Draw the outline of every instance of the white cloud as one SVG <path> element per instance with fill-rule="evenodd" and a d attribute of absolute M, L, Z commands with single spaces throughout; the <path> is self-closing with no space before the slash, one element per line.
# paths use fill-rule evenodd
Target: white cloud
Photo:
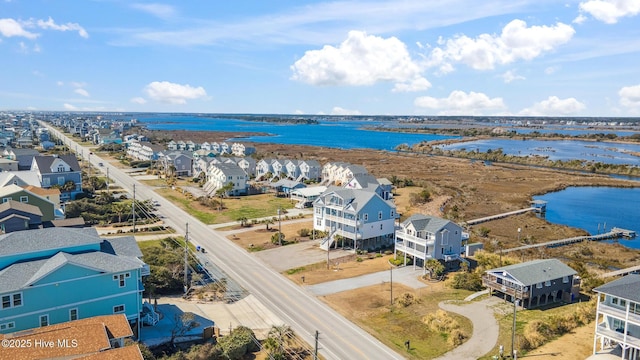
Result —
<path fill-rule="evenodd" d="M 569 25 L 558 23 L 554 26 L 534 26 L 528 27 L 525 21 L 515 19 L 506 25 L 499 36 L 495 34 L 482 34 L 474 39 L 461 34 L 449 40 L 439 39 L 438 44 L 442 46 L 434 48 L 430 53 L 429 65 L 438 67 L 440 73 L 447 73 L 453 71 L 453 63 L 462 63 L 476 70 L 487 70 L 492 69 L 497 65 L 502 65 L 512 63 L 518 60 L 530 60 L 539 56 L 544 52 L 549 52 L 567 42 L 573 37 L 575 30 Z"/>
<path fill-rule="evenodd" d="M 64 86 L 64 82 L 62 81 L 58 81 L 56 82 L 57 86 Z"/>
<path fill-rule="evenodd" d="M 147 102 L 144 98 L 140 97 L 135 97 L 131 99 L 130 100 L 131 103 L 140 104 L 145 104 Z"/>
<path fill-rule="evenodd" d="M 147 85 L 144 90 L 148 97 L 159 102 L 171 104 L 186 104 L 187 100 L 202 98 L 207 96 L 205 89 L 202 87 L 193 87 L 187 84 L 183 85 L 164 81 L 160 82 L 156 81 Z"/>
<path fill-rule="evenodd" d="M 361 115 L 361 112 L 357 110 L 352 110 L 346 109 L 339 107 L 334 107 L 331 112 L 331 115 Z"/>
<path fill-rule="evenodd" d="M 174 15 L 175 11 L 174 7 L 168 5 L 155 3 L 149 4 L 136 3 L 131 5 L 132 8 L 145 12 L 157 17 L 162 18 L 168 18 Z"/>
<path fill-rule="evenodd" d="M 635 108 L 636 107 L 640 108 L 640 83 L 639 85 L 624 87 L 619 90 L 618 94 L 620 97 L 620 104 L 626 107 L 631 107 Z"/>
<path fill-rule="evenodd" d="M 431 87 L 431 83 L 425 78 L 419 77 L 410 82 L 406 83 L 396 83 L 391 92 L 412 92 L 426 90 Z"/>
<path fill-rule="evenodd" d="M 90 97 L 90 95 L 87 90 L 80 88 L 78 88 L 74 90 L 75 93 L 85 97 Z"/>
<path fill-rule="evenodd" d="M 635 16 L 640 13 L 640 1 L 636 0 L 591 0 L 580 3 L 579 7 L 581 12 L 574 22 L 584 21 L 584 16 L 582 13 L 588 13 L 596 19 L 608 24 L 614 24 L 618 22 L 619 18 Z"/>
<path fill-rule="evenodd" d="M 414 91 L 418 89 L 423 90 L 431 85 L 428 81 L 421 76 L 421 67 L 415 62 L 411 58 L 404 43 L 395 37 L 385 38 L 365 34 L 367 33 L 359 31 L 350 31 L 346 40 L 337 47 L 326 45 L 321 50 L 310 50 L 290 67 L 293 72 L 292 79 L 314 85 L 342 85 L 359 86 L 372 85 L 381 81 L 396 82 L 397 91 Z"/>
<path fill-rule="evenodd" d="M 559 67 L 557 66 L 551 66 L 546 68 L 545 68 L 544 72 L 546 75 L 550 75 L 554 73 L 559 70 Z"/>
<path fill-rule="evenodd" d="M 63 105 L 64 109 L 67 110 L 72 111 L 76 111 L 79 109 L 76 106 L 66 103 L 64 104 Z"/>
<path fill-rule="evenodd" d="M 466 93 L 463 91 L 457 90 L 451 92 L 447 98 L 436 98 L 427 96 L 419 97 L 414 100 L 414 104 L 419 107 L 436 110 L 440 110 L 439 115 L 482 115 L 488 112 L 493 112 L 500 110 L 507 109 L 502 98 L 490 98 L 483 93 L 470 92 Z"/>
<path fill-rule="evenodd" d="M 9 18 L 0 19 L 0 34 L 5 37 L 13 37 L 15 36 L 20 37 L 24 37 L 29 39 L 33 39 L 37 38 L 40 34 L 33 33 L 26 30 L 25 29 L 22 24 L 13 19 Z"/>
<path fill-rule="evenodd" d="M 76 23 L 56 24 L 50 16 L 47 21 L 41 20 L 37 20 L 37 26 L 43 29 L 50 29 L 58 31 L 77 31 L 80 36 L 84 38 L 88 38 L 89 36 L 87 32 L 83 27 Z"/>
<path fill-rule="evenodd" d="M 505 83 L 510 83 L 516 80 L 524 80 L 526 79 L 524 76 L 516 74 L 514 70 L 508 70 L 508 71 L 502 74 L 501 76 L 503 79 Z"/>
<path fill-rule="evenodd" d="M 585 104 L 573 98 L 560 99 L 556 96 L 550 96 L 549 98 L 540 102 L 536 103 L 530 108 L 526 108 L 519 112 L 519 115 L 532 116 L 566 116 L 575 115 L 586 108 Z"/>

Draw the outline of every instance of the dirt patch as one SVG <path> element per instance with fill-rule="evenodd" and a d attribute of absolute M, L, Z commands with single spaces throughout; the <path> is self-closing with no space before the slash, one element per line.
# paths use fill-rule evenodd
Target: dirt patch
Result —
<path fill-rule="evenodd" d="M 594 326 L 592 323 L 575 329 L 571 332 L 564 335 L 555 340 L 527 353 L 525 357 L 531 357 L 537 360 L 563 360 L 586 359 L 592 354 L 593 348 Z"/>
<path fill-rule="evenodd" d="M 302 276 L 304 276 L 304 284 L 308 285 L 312 285 L 340 279 L 350 278 L 366 274 L 389 270 L 390 268 L 389 260 L 394 255 L 387 255 L 379 257 L 375 254 L 368 254 L 360 256 L 355 255 L 332 260 L 328 269 L 326 262 L 314 264 L 295 269 L 291 269 L 284 274 L 292 281 L 298 284 L 302 284 Z M 363 261 L 357 261 L 358 257 Z"/>
<path fill-rule="evenodd" d="M 253 225 L 249 228 L 239 228 L 234 229 L 241 231 L 227 236 L 227 238 L 231 240 L 237 245 L 245 249 L 257 248 L 264 249 L 269 249 L 278 247 L 278 245 L 271 243 L 271 237 L 278 232 L 278 224 L 269 224 L 269 230 L 266 229 L 266 225 Z M 281 230 L 285 236 L 285 240 L 296 243 L 298 242 L 311 241 L 310 237 L 301 237 L 298 232 L 302 229 L 311 229 L 312 225 L 312 219 L 306 219 L 305 221 L 292 223 L 282 223 Z"/>

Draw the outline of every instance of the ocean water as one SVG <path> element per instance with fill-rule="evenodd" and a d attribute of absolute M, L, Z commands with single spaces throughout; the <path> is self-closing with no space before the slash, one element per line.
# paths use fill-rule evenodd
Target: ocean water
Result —
<path fill-rule="evenodd" d="M 425 141 L 455 139 L 460 137 L 426 134 L 407 134 L 403 133 L 367 130 L 363 127 L 374 127 L 382 124 L 380 122 L 363 120 L 335 121 L 322 121 L 316 125 L 258 122 L 219 118 L 208 118 L 184 115 L 185 116 L 152 116 L 138 118 L 139 122 L 154 130 L 226 131 L 235 132 L 242 131 L 267 133 L 271 136 L 255 136 L 243 138 L 236 138 L 232 141 L 242 142 L 292 144 L 299 145 L 306 145 L 344 149 L 364 148 L 369 149 L 393 151 L 398 145 L 403 144 L 413 145 Z"/>
<path fill-rule="evenodd" d="M 552 223 L 561 224 L 586 230 L 592 235 L 609 231 L 614 227 L 635 231 L 640 235 L 640 188 L 589 187 L 570 187 L 564 190 L 534 197 L 534 199 L 548 201 L 546 219 Z M 620 240 L 621 244 L 634 249 L 640 249 L 640 236 L 632 240 Z"/>
<path fill-rule="evenodd" d="M 640 144 L 634 144 L 569 140 L 558 140 L 550 141 L 540 140 L 488 139 L 445 145 L 441 145 L 441 149 L 452 150 L 464 149 L 468 151 L 477 150 L 485 153 L 489 149 L 493 150 L 502 149 L 503 153 L 516 156 L 544 156 L 551 160 L 582 160 L 612 164 L 624 164 L 640 166 L 640 158 L 631 153 L 640 153 Z"/>

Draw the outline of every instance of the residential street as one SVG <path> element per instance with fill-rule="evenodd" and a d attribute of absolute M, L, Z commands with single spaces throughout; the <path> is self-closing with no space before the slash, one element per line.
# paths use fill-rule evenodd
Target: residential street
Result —
<path fill-rule="evenodd" d="M 132 178 L 121 170 L 107 163 L 102 168 L 96 165 L 104 161 L 94 154 L 89 161 L 105 173 L 109 168 L 111 178 L 119 185 L 133 194 L 135 189 L 136 198 L 157 200 L 160 204 L 159 212 L 166 217 L 166 223 L 184 235 L 188 223 L 189 238 L 194 244 L 204 246 L 207 250 L 206 257 L 252 294 L 278 318 L 290 325 L 299 337 L 313 348 L 315 344 L 315 333 L 319 331 L 319 353 L 326 359 L 402 359 L 403 357 L 342 316 L 311 294 L 290 281 L 260 260 L 235 245 L 229 240 L 157 194 L 149 187 Z M 83 148 L 55 129 L 48 126 L 54 135 L 61 138 L 71 148 L 81 148 L 81 156 L 88 160 L 90 148 Z"/>

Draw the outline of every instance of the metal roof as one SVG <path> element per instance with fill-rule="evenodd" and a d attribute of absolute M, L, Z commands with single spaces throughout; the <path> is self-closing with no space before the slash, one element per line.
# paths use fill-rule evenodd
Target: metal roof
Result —
<path fill-rule="evenodd" d="M 631 274 L 610 282 L 593 289 L 593 291 L 606 294 L 625 299 L 638 303 L 640 303 L 640 275 Z"/>
<path fill-rule="evenodd" d="M 577 274 L 577 272 L 557 259 L 540 259 L 493 269 L 486 271 L 492 273 L 506 272 L 525 286 L 530 286 L 536 284 Z"/>

